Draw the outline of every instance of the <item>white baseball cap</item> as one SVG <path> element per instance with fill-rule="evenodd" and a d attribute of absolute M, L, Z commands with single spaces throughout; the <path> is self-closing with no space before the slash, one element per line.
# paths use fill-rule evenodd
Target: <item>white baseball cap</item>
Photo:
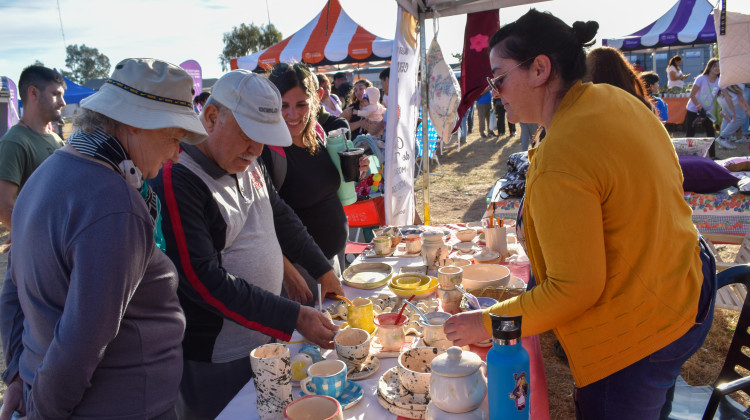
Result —
<path fill-rule="evenodd" d="M 218 102 L 231 110 L 236 121 L 246 135 L 256 142 L 268 145 L 286 147 L 292 144 L 291 134 L 282 116 L 281 109 L 282 101 L 280 92 L 266 77 L 243 69 L 238 69 L 225 74 L 214 84 L 211 90 L 211 97 Z"/>
<path fill-rule="evenodd" d="M 208 135 L 193 108 L 193 79 L 186 71 L 178 66 L 160 60 L 147 58 L 129 58 L 117 64 L 111 76 L 98 91 L 80 102 L 80 107 L 94 111 L 120 122 L 137 128 L 148 129 L 155 129 L 175 127 L 189 131 L 183 141 L 190 144 L 201 143 Z"/>

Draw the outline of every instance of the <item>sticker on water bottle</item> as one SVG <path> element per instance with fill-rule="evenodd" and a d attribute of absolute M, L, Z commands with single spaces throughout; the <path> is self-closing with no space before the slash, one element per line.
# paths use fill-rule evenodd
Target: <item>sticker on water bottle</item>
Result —
<path fill-rule="evenodd" d="M 516 373 L 513 373 L 514 381 L 515 385 L 511 393 L 509 393 L 509 398 L 515 402 L 516 410 L 521 411 L 525 409 L 527 404 L 529 392 L 529 384 L 527 379 L 526 372 L 521 372 L 520 374 Z"/>

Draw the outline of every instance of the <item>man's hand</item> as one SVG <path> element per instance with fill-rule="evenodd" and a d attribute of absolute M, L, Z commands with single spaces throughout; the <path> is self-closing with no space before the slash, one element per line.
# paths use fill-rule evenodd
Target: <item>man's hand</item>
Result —
<path fill-rule="evenodd" d="M 334 273 L 332 269 L 326 273 L 317 279 L 318 282 L 321 286 L 321 296 L 324 297 L 332 298 L 336 295 L 341 296 L 345 296 L 343 288 L 340 281 Z"/>
<path fill-rule="evenodd" d="M 492 338 L 491 334 L 485 329 L 482 320 L 483 310 L 476 310 L 453 315 L 444 323 L 444 331 L 448 339 L 452 341 L 455 346 L 462 346 L 472 344 Z"/>
<path fill-rule="evenodd" d="M 283 284 L 289 299 L 299 303 L 304 304 L 311 302 L 314 297 L 305 280 L 293 264 L 284 256 L 283 258 L 284 264 Z"/>
<path fill-rule="evenodd" d="M 297 321 L 296 328 L 305 338 L 314 344 L 326 349 L 330 349 L 334 348 L 333 339 L 338 327 L 327 317 L 321 312 L 313 308 L 305 306 L 301 306 Z"/>
<path fill-rule="evenodd" d="M 16 377 L 8 386 L 3 397 L 3 403 L 2 410 L 0 410 L 0 420 L 10 420 L 14 410 L 25 416 L 25 407 L 23 399 L 23 384 L 19 376 Z"/>

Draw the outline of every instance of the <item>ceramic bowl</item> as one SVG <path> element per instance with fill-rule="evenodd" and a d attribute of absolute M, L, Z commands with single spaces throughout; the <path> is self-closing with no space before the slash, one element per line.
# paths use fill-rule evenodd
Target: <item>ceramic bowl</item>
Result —
<path fill-rule="evenodd" d="M 467 229 L 463 229 L 456 232 L 455 235 L 460 241 L 464 242 L 468 242 L 472 241 L 477 234 L 477 233 L 474 229 L 468 228 Z"/>
<path fill-rule="evenodd" d="M 339 402 L 332 397 L 320 395 L 309 395 L 297 399 L 290 403 L 284 410 L 284 418 L 292 420 L 304 420 L 311 419 L 338 420 L 343 419 L 343 411 Z"/>
<path fill-rule="evenodd" d="M 408 390 L 416 394 L 427 394 L 429 390 L 431 371 L 431 363 L 434 358 L 444 352 L 434 347 L 418 347 L 406 351 L 399 356 L 397 369 L 399 378 L 402 385 Z"/>
<path fill-rule="evenodd" d="M 507 286 L 510 276 L 510 270 L 504 266 L 496 264 L 474 264 L 469 266 L 463 267 L 463 273 L 462 286 L 466 289 L 475 289 L 493 286 Z"/>
<path fill-rule="evenodd" d="M 415 299 L 423 299 L 434 295 L 438 287 L 438 282 L 436 278 L 424 275 L 404 274 L 405 275 L 394 276 L 388 284 L 388 287 L 393 293 L 402 298 L 408 298 L 413 295 L 415 295 Z M 399 279 L 403 276 L 406 277 L 418 277 L 422 279 L 420 285 L 415 288 L 407 288 L 398 284 Z"/>

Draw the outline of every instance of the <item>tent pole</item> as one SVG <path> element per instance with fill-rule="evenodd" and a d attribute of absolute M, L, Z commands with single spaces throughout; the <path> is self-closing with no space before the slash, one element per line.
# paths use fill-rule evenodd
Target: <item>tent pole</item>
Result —
<path fill-rule="evenodd" d="M 428 107 L 429 106 L 426 67 L 426 45 L 425 47 L 426 38 L 424 26 L 425 22 L 425 12 L 422 8 L 419 15 L 420 48 L 420 73 L 421 95 L 422 123 L 422 155 L 423 175 L 423 198 L 424 216 L 423 221 L 425 225 L 430 225 L 430 211 L 429 207 L 430 199 L 429 145 L 428 128 L 428 120 L 429 116 Z"/>

